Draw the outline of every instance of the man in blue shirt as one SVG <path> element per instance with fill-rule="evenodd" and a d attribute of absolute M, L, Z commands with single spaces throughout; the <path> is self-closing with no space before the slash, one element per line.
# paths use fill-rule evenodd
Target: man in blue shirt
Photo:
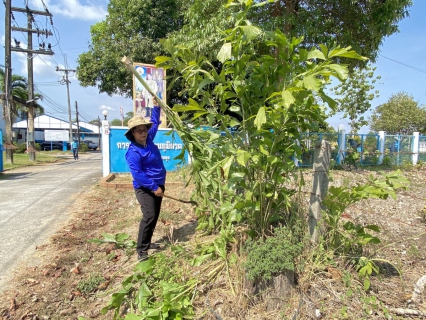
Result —
<path fill-rule="evenodd" d="M 71 148 L 73 153 L 74 160 L 78 160 L 78 142 L 75 138 L 71 144 Z"/>
<path fill-rule="evenodd" d="M 152 249 L 155 245 L 151 243 L 152 236 L 157 223 L 161 208 L 162 198 L 165 190 L 166 170 L 164 166 L 160 151 L 153 141 L 160 124 L 160 108 L 155 98 L 153 98 L 154 107 L 149 121 L 140 116 L 133 117 L 128 123 L 128 129 L 125 134 L 126 137 L 131 143 L 125 157 L 133 179 L 133 186 L 135 190 L 136 197 L 141 207 L 142 215 L 142 219 L 140 223 L 136 250 L 138 254 L 138 261 L 145 261 L 148 257 L 148 249 Z"/>

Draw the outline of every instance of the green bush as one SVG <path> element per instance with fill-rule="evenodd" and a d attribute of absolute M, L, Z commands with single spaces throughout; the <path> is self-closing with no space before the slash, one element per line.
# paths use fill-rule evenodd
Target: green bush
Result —
<path fill-rule="evenodd" d="M 395 160 L 393 156 L 391 155 L 385 155 L 383 158 L 382 164 L 386 166 L 396 165 L 395 164 Z"/>
<path fill-rule="evenodd" d="M 284 227 L 274 229 L 274 234 L 266 239 L 248 240 L 245 245 L 245 250 L 247 253 L 247 260 L 245 264 L 246 273 L 249 280 L 255 281 L 270 280 L 273 276 L 277 275 L 286 270 L 294 270 L 294 258 L 300 254 L 303 250 L 304 245 L 297 233 L 285 227 Z"/>
<path fill-rule="evenodd" d="M 87 152 L 88 150 L 88 145 L 84 143 L 81 143 L 79 146 L 79 150 L 82 152 Z"/>
<path fill-rule="evenodd" d="M 27 151 L 27 147 L 26 143 L 21 143 L 19 144 L 15 144 L 17 147 L 18 148 L 13 151 L 16 153 L 21 153 L 19 154 L 25 153 L 26 149 Z"/>

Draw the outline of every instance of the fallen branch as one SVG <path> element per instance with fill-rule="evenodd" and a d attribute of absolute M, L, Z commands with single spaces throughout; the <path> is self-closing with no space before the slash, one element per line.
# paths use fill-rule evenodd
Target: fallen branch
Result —
<path fill-rule="evenodd" d="M 389 311 L 398 315 L 402 315 L 421 316 L 426 316 L 426 312 L 421 311 L 417 310 L 400 308 L 390 308 Z"/>
<path fill-rule="evenodd" d="M 421 299 L 420 300 L 420 296 L 422 293 L 426 284 L 426 275 L 423 276 L 419 278 L 419 279 L 414 286 L 414 289 L 412 295 L 412 301 L 415 303 L 419 303 Z"/>

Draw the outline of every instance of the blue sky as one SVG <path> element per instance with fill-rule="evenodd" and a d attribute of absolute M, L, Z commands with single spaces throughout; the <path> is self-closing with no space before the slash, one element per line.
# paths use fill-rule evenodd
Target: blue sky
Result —
<path fill-rule="evenodd" d="M 45 16 L 36 16 L 36 21 L 39 28 L 51 29 L 55 36 L 44 39 L 33 36 L 33 43 L 34 47 L 38 45 L 39 40 L 51 43 L 55 56 L 42 55 L 34 57 L 34 75 L 35 89 L 46 97 L 41 103 L 45 108 L 46 114 L 65 120 L 68 120 L 68 103 L 66 86 L 62 82 L 64 74 L 56 71 L 56 67 L 72 69 L 76 68 L 78 55 L 86 51 L 90 42 L 90 26 L 95 23 L 104 19 L 107 13 L 107 0 L 44 0 L 46 6 L 53 15 L 53 28 Z M 373 108 L 387 101 L 391 95 L 403 91 L 411 95 L 421 105 L 426 105 L 426 60 L 423 56 L 426 51 L 426 19 L 422 16 L 426 11 L 426 0 L 413 0 L 414 5 L 410 9 L 410 16 L 399 23 L 400 32 L 385 39 L 380 51 L 376 65 L 376 75 L 380 75 L 381 79 L 377 87 L 380 92 L 380 97 L 372 101 Z M 81 120 L 88 121 L 101 117 L 104 109 L 109 111 L 108 119 L 120 118 L 119 109 L 122 104 L 125 113 L 132 110 L 132 101 L 119 96 L 109 96 L 105 94 L 100 94 L 95 87 L 84 88 L 79 85 L 74 73 L 70 73 L 70 100 L 73 120 L 75 116 L 75 102 L 77 101 Z M 26 54 L 12 52 L 12 63 L 13 73 L 27 76 L 26 63 Z M 342 123 L 349 132 L 348 121 L 337 115 L 329 119 L 329 123 L 336 128 Z M 13 25 L 19 27 L 26 27 L 26 16 L 22 13 L 15 12 Z M 21 46 L 25 47 L 27 41 L 26 33 L 13 31 L 11 36 L 21 42 Z M 42 0 L 28 0 L 28 6 L 35 10 L 43 10 L 43 4 Z M 12 7 L 25 7 L 26 0 L 12 0 Z M 0 6 L 0 20 L 4 21 L 4 6 Z M 4 50 L 0 50 L 0 64 L 4 65 Z M 4 46 L 4 23 L 2 23 L 1 41 Z M 360 132 L 367 133 L 369 128 L 363 127 Z"/>

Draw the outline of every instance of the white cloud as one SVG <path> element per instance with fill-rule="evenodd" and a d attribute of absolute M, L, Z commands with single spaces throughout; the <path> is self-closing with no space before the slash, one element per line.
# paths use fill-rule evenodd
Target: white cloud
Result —
<path fill-rule="evenodd" d="M 84 1 L 76 0 L 62 0 L 56 1 L 44 0 L 44 2 L 49 11 L 54 15 L 59 15 L 64 16 L 68 18 L 73 19 L 88 21 L 98 21 L 102 20 L 106 17 L 107 13 L 105 1 L 101 5 L 96 5 L 88 1 L 84 4 Z M 32 4 L 41 10 L 44 10 L 41 0 L 33 0 Z"/>
<path fill-rule="evenodd" d="M 97 108 L 100 110 L 105 110 L 114 111 L 115 109 L 109 106 L 103 105 L 102 105 Z"/>

